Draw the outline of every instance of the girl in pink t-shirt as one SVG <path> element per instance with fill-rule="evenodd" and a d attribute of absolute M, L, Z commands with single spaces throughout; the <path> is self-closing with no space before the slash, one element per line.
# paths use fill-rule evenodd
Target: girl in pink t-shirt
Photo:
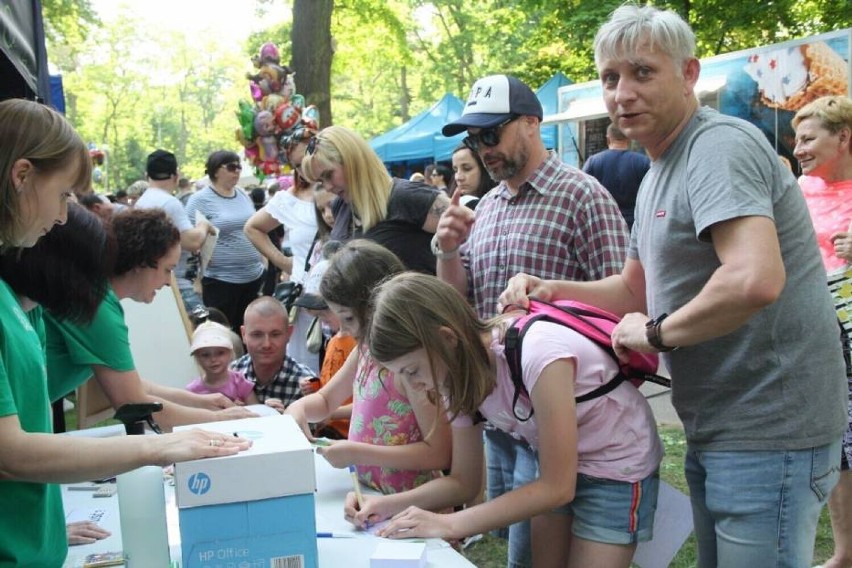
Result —
<path fill-rule="evenodd" d="M 525 337 L 521 365 L 529 400 L 521 397 L 516 408 L 518 416 L 534 416 L 524 423 L 513 414 L 514 387 L 504 354 L 503 336 L 513 317 L 507 316 L 483 323 L 454 288 L 430 275 L 406 273 L 383 284 L 374 296 L 374 311 L 364 337 L 375 360 L 407 382 L 409 387 L 442 397 L 452 420 L 453 457 L 450 474 L 403 494 L 367 498 L 360 510 L 351 494 L 346 500 L 345 515 L 358 526 L 392 518 L 378 534 L 392 538 L 430 537 L 459 538 L 491 530 L 534 517 L 533 536 L 551 543 L 547 560 L 555 566 L 629 566 L 637 543 L 651 539 L 659 480 L 658 469 L 663 453 L 651 408 L 636 388 L 626 382 L 603 396 L 578 404 L 574 399 L 610 381 L 618 371 L 616 362 L 588 339 L 564 326 L 546 322 L 532 323 Z M 538 479 L 488 502 L 450 514 L 430 513 L 468 501 L 480 489 L 483 464 L 482 424 L 483 420 L 528 442 L 538 453 L 540 470 Z"/>
<path fill-rule="evenodd" d="M 243 404 L 260 404 L 254 392 L 254 384 L 245 378 L 243 374 L 229 369 L 229 364 L 234 358 L 233 345 L 229 329 L 214 322 L 206 322 L 199 325 L 194 332 L 191 347 L 191 352 L 202 371 L 202 375 L 188 384 L 186 390 L 199 394 L 222 393 L 232 401 Z"/>
<path fill-rule="evenodd" d="M 344 417 L 335 413 L 352 396 L 349 436 L 347 440 L 331 441 L 329 446 L 317 448 L 317 452 L 338 468 L 354 465 L 361 483 L 386 494 L 407 491 L 437 477 L 450 463 L 450 428 L 438 406 L 424 391 L 411 388 L 410 384 L 374 361 L 366 346 L 354 348 L 332 379 L 319 390 L 292 403 L 285 412 L 292 415 L 311 439 L 308 423 Z M 365 239 L 350 242 L 332 256 L 320 286 L 321 295 L 340 321 L 340 331 L 361 340 L 367 319 L 371 292 L 386 278 L 403 271 L 405 267 L 395 255 L 383 247 Z"/>

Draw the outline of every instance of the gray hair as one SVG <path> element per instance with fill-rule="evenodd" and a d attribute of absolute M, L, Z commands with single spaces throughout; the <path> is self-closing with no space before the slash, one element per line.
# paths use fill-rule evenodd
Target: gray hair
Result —
<path fill-rule="evenodd" d="M 135 199 L 141 196 L 144 192 L 149 186 L 148 182 L 144 180 L 138 180 L 128 186 L 126 190 L 128 196 Z"/>
<path fill-rule="evenodd" d="M 607 21 L 597 32 L 594 42 L 595 63 L 599 68 L 603 59 L 616 59 L 630 53 L 636 53 L 641 48 L 646 48 L 652 51 L 659 51 L 670 56 L 680 74 L 684 62 L 694 57 L 695 49 L 695 36 L 688 24 L 676 13 L 670 10 L 660 10 L 651 6 L 639 6 L 627 4 L 615 10 Z"/>

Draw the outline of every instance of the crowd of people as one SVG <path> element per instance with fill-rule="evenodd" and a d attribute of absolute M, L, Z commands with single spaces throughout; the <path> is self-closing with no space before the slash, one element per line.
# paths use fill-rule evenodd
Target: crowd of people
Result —
<path fill-rule="evenodd" d="M 575 300 L 607 310 L 621 319 L 612 334 L 614 354 L 659 353 L 672 378 L 672 401 L 687 435 L 686 468 L 701 567 L 810 566 L 820 511 L 828 502 L 836 548 L 827 568 L 852 567 L 852 377 L 847 330 L 839 322 L 825 276 L 852 263 L 852 102 L 847 96 L 822 97 L 801 108 L 792 120 L 802 177 L 798 181 L 755 126 L 700 106 L 694 92 L 700 69 L 689 24 L 672 11 L 626 5 L 616 10 L 595 36 L 594 54 L 611 123 L 607 149 L 579 169 L 564 163 L 541 142 L 542 106 L 529 86 L 511 75 L 490 75 L 476 80 L 461 117 L 442 127 L 445 137 L 467 132 L 447 164 L 434 164 L 418 179 L 395 179 L 360 134 L 342 126 L 302 130 L 283 145 L 292 173 L 263 188 L 240 188 L 241 156 L 227 149 L 211 152 L 204 169 L 209 181 L 192 192 L 173 153 L 158 148 L 147 157 L 145 187 L 132 188 L 127 204 L 112 203 L 90 192 L 91 164 L 84 144 L 61 114 L 23 99 L 0 102 L 0 434 L 0 503 L 21 514 L 0 519 L 0 564 L 61 566 L 68 545 L 106 536 L 96 526 L 65 526 L 58 484 L 103 477 L 146 465 L 233 454 L 248 448 L 251 441 L 198 430 L 110 439 L 58 438 L 47 406 L 93 378 L 116 408 L 128 402 L 162 401 L 155 418 L 168 433 L 174 426 L 253 416 L 250 406 L 261 403 L 293 417 L 333 467 L 352 467 L 374 496 L 347 495 L 343 515 L 358 528 L 388 521 L 377 533 L 388 538 L 437 537 L 454 542 L 492 530 L 509 541 L 508 567 L 630 567 L 638 543 L 652 540 L 663 451 L 651 407 L 628 381 L 588 400 L 585 396 L 622 373 L 617 362 L 581 333 L 544 319 L 530 324 L 519 364 L 522 385 L 515 384 L 507 357 L 507 332 L 531 299 Z M 148 382 L 136 370 L 120 299 L 149 303 L 173 278 L 195 326 L 189 350 L 201 372 L 184 390 Z"/>

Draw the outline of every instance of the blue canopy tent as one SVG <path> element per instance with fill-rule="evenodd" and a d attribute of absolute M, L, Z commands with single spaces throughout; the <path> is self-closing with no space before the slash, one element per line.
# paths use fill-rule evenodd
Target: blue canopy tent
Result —
<path fill-rule="evenodd" d="M 63 114 L 65 114 L 65 101 L 63 83 L 61 75 L 49 75 L 50 97 L 50 104 L 58 111 Z"/>
<path fill-rule="evenodd" d="M 559 112 L 558 89 L 563 86 L 572 84 L 571 80 L 561 72 L 557 72 L 555 75 L 536 91 L 536 95 L 543 107 L 544 116 L 552 115 Z M 541 136 L 546 148 L 556 148 L 558 144 L 557 137 L 557 125 L 542 126 L 541 131 Z"/>
<path fill-rule="evenodd" d="M 465 104 L 452 94 L 447 94 L 430 108 L 403 124 L 386 133 L 371 139 L 370 144 L 384 163 L 414 163 L 418 164 L 449 160 L 453 149 L 460 144 L 465 135 L 464 132 L 448 139 L 441 134 L 441 127 L 461 116 Z M 561 72 L 558 72 L 543 85 L 536 93 L 546 115 L 558 113 L 558 89 L 573 82 Z M 542 138 L 546 148 L 557 148 L 557 126 L 542 126 Z"/>
<path fill-rule="evenodd" d="M 447 139 L 440 132 L 444 125 L 462 116 L 463 102 L 452 94 L 447 94 L 430 108 L 390 131 L 374 138 L 369 143 L 384 163 L 395 162 L 432 162 L 450 159 L 452 150 L 464 139 L 464 133 Z"/>

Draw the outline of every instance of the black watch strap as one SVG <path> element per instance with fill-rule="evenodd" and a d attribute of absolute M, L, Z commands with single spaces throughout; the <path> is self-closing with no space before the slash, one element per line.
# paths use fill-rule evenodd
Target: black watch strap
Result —
<path fill-rule="evenodd" d="M 650 345 L 660 352 L 668 352 L 676 349 L 676 347 L 666 346 L 663 342 L 660 329 L 662 323 L 668 316 L 667 312 L 654 319 L 650 319 L 645 323 L 646 331 L 646 337 Z"/>

